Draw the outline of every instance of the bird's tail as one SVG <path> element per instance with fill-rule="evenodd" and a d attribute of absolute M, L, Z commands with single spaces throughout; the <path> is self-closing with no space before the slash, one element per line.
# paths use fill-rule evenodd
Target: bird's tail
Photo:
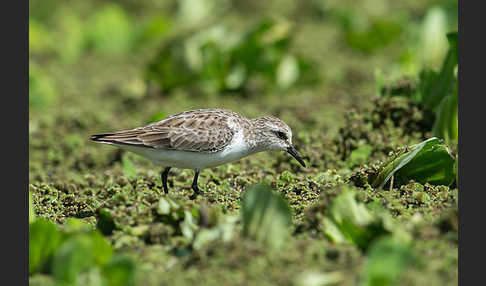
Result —
<path fill-rule="evenodd" d="M 141 134 L 139 130 L 123 130 L 125 131 L 120 131 L 108 133 L 99 134 L 91 135 L 90 138 L 92 141 L 102 143 L 122 145 L 132 145 L 139 146 L 145 143 L 137 137 Z"/>

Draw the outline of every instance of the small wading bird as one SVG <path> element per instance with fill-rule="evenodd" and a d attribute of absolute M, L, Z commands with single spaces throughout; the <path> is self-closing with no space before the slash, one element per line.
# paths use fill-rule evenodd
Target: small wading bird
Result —
<path fill-rule="evenodd" d="M 201 109 L 188 111 L 174 115 L 148 125 L 134 129 L 94 135 L 90 136 L 92 141 L 110 144 L 140 155 L 165 168 L 161 174 L 164 192 L 168 194 L 167 179 L 170 167 L 194 169 L 195 173 L 192 185 L 193 193 L 191 200 L 201 193 L 197 184 L 199 174 L 203 169 L 220 165 L 242 158 L 254 153 L 271 150 L 284 150 L 293 156 L 305 168 L 305 163 L 292 144 L 292 132 L 288 125 L 276 117 L 267 116 L 250 120 L 232 111 L 221 109 Z"/>

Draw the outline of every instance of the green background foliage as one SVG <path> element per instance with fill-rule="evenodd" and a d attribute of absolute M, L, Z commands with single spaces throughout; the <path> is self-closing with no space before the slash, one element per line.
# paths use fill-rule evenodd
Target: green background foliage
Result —
<path fill-rule="evenodd" d="M 149 0 L 89 1 L 31 0 L 29 6 L 29 275 L 30 285 L 452 285 L 458 284 L 457 125 L 457 1 L 326 0 L 280 1 L 188 0 L 153 1 Z M 91 134 L 138 127 L 176 113 L 197 108 L 227 108 L 250 118 L 272 115 L 282 119 L 293 129 L 293 142 L 308 166 L 304 168 L 285 152 L 265 152 L 201 172 L 198 184 L 205 194 L 190 201 L 193 170 L 170 169 L 168 196 L 163 191 L 159 168 L 137 155 L 88 141 Z"/>

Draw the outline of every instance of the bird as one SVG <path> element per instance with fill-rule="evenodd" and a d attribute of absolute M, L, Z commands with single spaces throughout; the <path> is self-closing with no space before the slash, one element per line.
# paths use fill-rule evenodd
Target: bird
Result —
<path fill-rule="evenodd" d="M 276 116 L 265 116 L 252 119 L 248 119 L 233 111 L 218 108 L 216 109 L 201 109 L 191 110 L 169 116 L 163 119 L 144 126 L 131 129 L 91 135 L 90 139 L 95 142 L 112 145 L 137 154 L 149 159 L 153 164 L 164 168 L 161 174 L 161 178 L 165 194 L 168 194 L 167 182 L 170 169 L 174 167 L 194 170 L 194 178 L 191 186 L 193 193 L 190 198 L 193 199 L 202 194 L 197 182 L 199 175 L 202 170 L 231 162 L 258 152 L 276 150 L 282 150 L 287 152 L 292 156 L 305 168 L 306 164 L 292 143 L 292 132 L 290 127 Z"/>

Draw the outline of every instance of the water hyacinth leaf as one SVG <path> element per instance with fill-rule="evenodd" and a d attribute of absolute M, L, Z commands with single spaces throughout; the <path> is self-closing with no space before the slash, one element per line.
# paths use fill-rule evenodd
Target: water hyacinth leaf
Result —
<path fill-rule="evenodd" d="M 334 242 L 341 243 L 348 242 L 357 246 L 365 252 L 372 242 L 383 235 L 390 234 L 392 230 L 390 226 L 387 226 L 382 216 L 373 216 L 364 204 L 357 202 L 355 198 L 355 192 L 350 190 L 346 190 L 333 200 L 325 218 L 323 220 L 323 226 L 325 234 Z"/>
<path fill-rule="evenodd" d="M 215 240 L 219 239 L 224 242 L 230 241 L 233 235 L 233 230 L 236 224 L 239 219 L 239 216 L 225 216 L 220 219 L 224 220 L 220 222 L 215 226 L 209 229 L 204 228 L 199 231 L 196 236 L 193 243 L 193 249 L 199 249 L 211 242 Z"/>
<path fill-rule="evenodd" d="M 109 261 L 113 254 L 113 250 L 111 246 L 108 242 L 103 236 L 100 232 L 93 230 L 89 233 L 89 238 L 91 239 L 93 246 L 94 259 L 97 266 L 101 266 L 100 267 L 104 265 Z"/>
<path fill-rule="evenodd" d="M 102 268 L 103 277 L 109 286 L 115 286 L 124 285 L 129 286 L 134 284 L 135 264 L 132 258 L 126 255 L 120 254 L 115 254 L 106 265 Z"/>
<path fill-rule="evenodd" d="M 447 142 L 450 142 L 458 139 L 458 83 L 456 79 L 453 91 L 451 95 L 444 98 L 441 103 L 436 113 L 436 120 L 434 124 L 432 132 L 434 135 L 443 139 Z"/>
<path fill-rule="evenodd" d="M 43 218 L 39 218 L 29 225 L 29 273 L 33 273 L 41 269 L 43 265 L 47 262 L 57 249 L 61 241 L 61 234 L 53 223 Z"/>
<path fill-rule="evenodd" d="M 80 273 L 87 270 L 95 265 L 93 246 L 91 239 L 86 235 L 76 235 L 65 241 L 59 248 L 54 257 L 52 267 L 52 272 L 57 281 L 71 285 L 75 285 Z"/>
<path fill-rule="evenodd" d="M 281 61 L 278 66 L 276 73 L 277 81 L 277 85 L 283 88 L 288 88 L 296 82 L 299 77 L 299 64 L 295 56 L 291 55 L 286 55 Z"/>
<path fill-rule="evenodd" d="M 422 102 L 425 108 L 436 111 L 435 110 L 441 102 L 443 98 L 448 96 L 452 92 L 455 81 L 455 75 L 454 71 L 458 62 L 458 49 L 457 45 L 458 35 L 457 31 L 446 35 L 449 42 L 449 49 L 441 70 L 439 74 L 437 74 L 428 72 L 424 73 L 428 76 L 422 76 L 420 83 L 420 91 L 422 94 Z"/>
<path fill-rule="evenodd" d="M 448 45 L 447 40 L 443 35 L 446 35 L 447 21 L 447 16 L 443 8 L 435 7 L 430 9 L 425 16 L 422 29 L 421 42 L 421 53 L 424 65 L 427 68 L 439 67 L 440 64 L 447 52 Z"/>
<path fill-rule="evenodd" d="M 192 240 L 194 236 L 194 232 L 196 231 L 198 227 L 194 221 L 193 215 L 189 211 L 185 210 L 184 211 L 184 219 L 181 223 L 180 225 L 183 236 L 190 240 Z"/>
<path fill-rule="evenodd" d="M 60 246 L 53 259 L 52 272 L 58 281 L 69 283 L 75 283 L 80 273 L 96 267 L 102 267 L 109 261 L 113 254 L 113 250 L 111 246 L 99 232 L 91 229 L 87 231 L 81 228 L 65 238 L 65 240 Z"/>
<path fill-rule="evenodd" d="M 418 144 L 412 147 L 411 150 L 400 155 L 385 165 L 373 182 L 371 186 L 382 188 L 392 176 L 395 176 L 395 182 L 400 183 L 405 183 L 412 179 L 423 184 L 428 183 L 436 185 L 444 185 L 449 186 L 455 181 L 454 170 L 454 157 L 452 157 L 446 145 L 442 144 L 439 138 L 433 137 Z"/>
<path fill-rule="evenodd" d="M 414 256 L 409 245 L 407 244 L 395 242 L 391 237 L 384 237 L 384 238 L 377 240 L 370 248 L 368 259 L 363 275 L 364 279 L 363 285 L 372 286 L 376 286 L 393 285 L 398 279 L 402 273 L 406 272 L 410 266 L 417 262 L 417 260 Z"/>
<path fill-rule="evenodd" d="M 249 189 L 244 195 L 242 205 L 243 235 L 250 237 L 258 241 L 266 243 L 273 248 L 280 248 L 290 236 L 291 218 L 291 211 L 289 206 L 285 200 L 279 195 L 274 193 L 268 185 L 258 184 Z"/>
<path fill-rule="evenodd" d="M 167 215 L 170 213 L 171 209 L 171 205 L 169 201 L 172 201 L 168 198 L 162 198 L 164 197 L 160 198 L 157 210 L 157 213 L 161 215 Z"/>

